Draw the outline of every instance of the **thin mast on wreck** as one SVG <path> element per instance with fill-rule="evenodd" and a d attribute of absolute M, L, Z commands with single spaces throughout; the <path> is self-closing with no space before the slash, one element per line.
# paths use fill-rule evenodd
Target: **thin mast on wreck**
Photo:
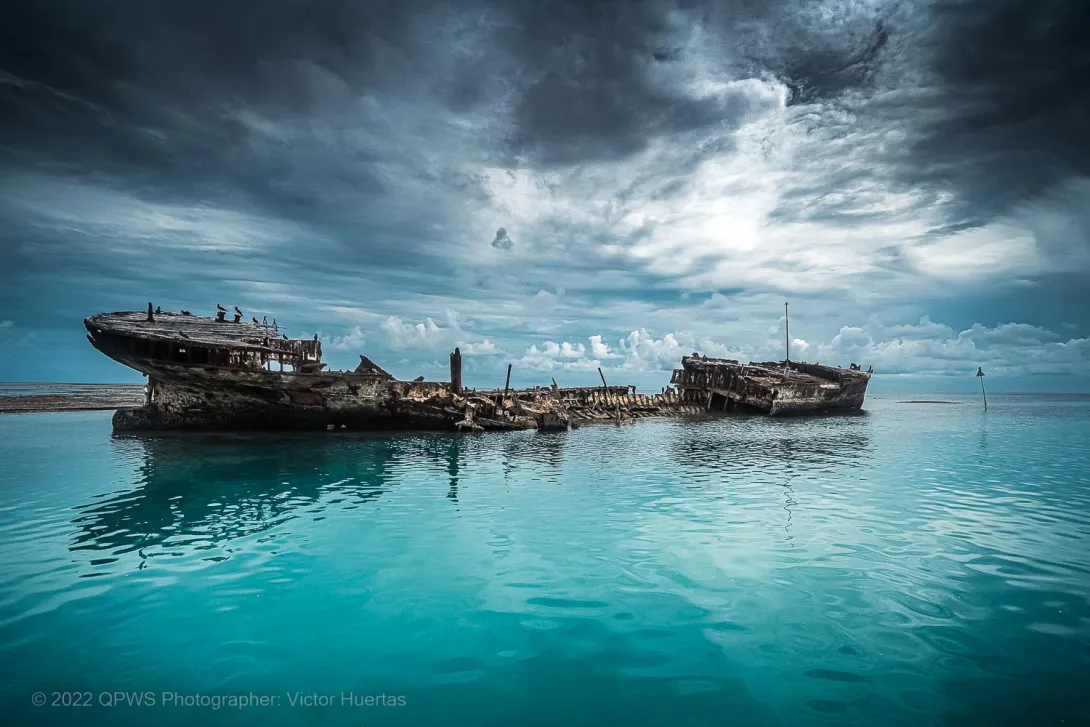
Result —
<path fill-rule="evenodd" d="M 789 374 L 790 348 L 789 329 L 788 307 L 788 303 L 785 301 L 785 335 L 786 353 L 784 373 L 784 377 L 787 378 Z"/>

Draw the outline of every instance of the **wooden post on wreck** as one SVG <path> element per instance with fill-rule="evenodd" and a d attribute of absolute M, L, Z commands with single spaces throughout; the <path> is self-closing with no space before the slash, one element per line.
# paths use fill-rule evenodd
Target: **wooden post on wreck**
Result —
<path fill-rule="evenodd" d="M 982 367 L 978 367 L 978 371 L 976 375 L 980 380 L 981 385 L 985 411 L 987 411 L 987 404 L 986 395 L 983 378 L 985 375 L 982 370 Z"/>
<path fill-rule="evenodd" d="M 148 302 L 147 315 L 146 322 L 154 322 L 153 311 L 153 307 L 151 302 Z"/>
<path fill-rule="evenodd" d="M 603 373 L 600 367 L 598 367 L 598 372 L 603 384 L 603 395 L 607 405 L 615 405 L 617 410 L 616 412 L 617 422 L 620 422 L 620 416 L 619 405 L 616 405 L 609 391 L 608 385 L 606 381 Z"/>
<path fill-rule="evenodd" d="M 506 400 L 510 387 L 510 380 L 512 368 L 512 364 L 509 362 L 508 367 L 504 391 L 499 403 L 498 411 L 502 413 L 503 418 L 506 418 L 507 414 L 506 404 Z"/>
<path fill-rule="evenodd" d="M 451 392 L 454 394 L 461 394 L 462 390 L 462 364 L 460 350 L 457 346 L 454 351 L 450 354 L 450 380 Z"/>

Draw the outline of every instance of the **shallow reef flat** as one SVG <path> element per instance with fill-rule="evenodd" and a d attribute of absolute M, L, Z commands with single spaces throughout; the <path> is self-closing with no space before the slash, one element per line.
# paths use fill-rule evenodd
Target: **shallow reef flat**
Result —
<path fill-rule="evenodd" d="M 144 386 L 139 384 L 66 384 L 60 383 L 30 384 L 0 384 L 0 413 L 56 412 L 60 411 L 107 410 L 140 405 L 144 399 Z"/>

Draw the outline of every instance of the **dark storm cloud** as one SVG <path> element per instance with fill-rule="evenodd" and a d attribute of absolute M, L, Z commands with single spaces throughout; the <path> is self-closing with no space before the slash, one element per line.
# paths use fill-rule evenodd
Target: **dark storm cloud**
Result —
<path fill-rule="evenodd" d="M 984 0 L 936 3 L 928 15 L 928 34 L 920 48 L 926 68 L 934 73 L 938 85 L 937 110 L 921 126 L 922 137 L 913 146 L 912 166 L 904 170 L 908 182 L 950 189 L 962 204 L 961 215 L 982 222 L 1040 194 L 1069 177 L 1090 175 L 1090 19 L 1090 5 L 1082 0 Z"/>
<path fill-rule="evenodd" d="M 668 7 L 658 3 L 561 2 L 553 4 L 532 4 L 521 10 L 519 21 L 524 34 L 513 43 L 512 51 L 529 77 L 515 110 L 517 129 L 514 140 L 517 150 L 544 164 L 564 164 L 624 157 L 643 149 L 651 139 L 719 125 L 735 129 L 748 114 L 747 99 L 741 92 L 699 97 L 656 76 L 657 67 L 682 53 L 681 49 L 661 50 L 661 43 L 673 35 L 664 18 Z"/>
<path fill-rule="evenodd" d="M 832 25 L 833 32 L 792 19 L 788 4 L 766 17 L 767 25 L 756 44 L 745 44 L 746 56 L 791 88 L 789 103 L 809 110 L 797 122 L 800 128 L 833 142 L 847 142 L 841 154 L 800 159 L 799 169 L 810 167 L 812 176 L 784 190 L 772 218 L 781 222 L 828 221 L 847 226 L 934 210 L 943 218 L 930 233 L 936 238 L 989 224 L 1006 216 L 1042 213 L 1055 220 L 1037 228 L 1036 245 L 1049 255 L 1069 256 L 1071 246 L 1087 249 L 1086 187 L 1081 182 L 1090 174 L 1090 4 L 1076 0 L 938 0 L 914 5 L 892 2 Z M 916 200 L 894 212 L 861 199 L 858 192 L 878 189 L 911 194 Z"/>
<path fill-rule="evenodd" d="M 16 164 L 39 154 L 81 172 L 116 174 L 130 186 L 174 194 L 245 193 L 274 205 L 307 206 L 313 203 L 313 190 L 284 183 L 298 160 L 321 151 L 304 147 L 272 149 L 246 125 L 239 112 L 253 111 L 287 119 L 305 116 L 323 103 L 322 90 L 312 71 L 319 70 L 358 94 L 370 87 L 391 85 L 398 73 L 413 73 L 413 35 L 404 5 L 391 5 L 382 12 L 366 14 L 367 3 L 139 3 L 135 2 L 43 3 L 15 1 L 0 7 L 0 105 L 4 118 L 5 155 Z M 368 192 L 381 191 L 381 181 L 362 158 L 340 159 L 326 152 L 327 181 Z"/>
<path fill-rule="evenodd" d="M 729 4 L 678 2 L 561 2 L 515 5 L 517 33 L 504 42 L 526 78 L 516 109 L 517 132 L 513 140 L 516 151 L 546 165 L 622 158 L 644 149 L 653 139 L 713 128 L 733 130 L 752 117 L 750 99 L 740 90 L 698 95 L 667 73 L 673 64 L 697 57 L 708 65 L 709 81 L 750 75 L 781 79 L 791 90 L 794 103 L 826 98 L 869 84 L 889 31 L 869 16 L 860 27 L 851 26 L 838 35 L 799 16 L 792 0 L 769 0 Z M 708 45 L 693 44 L 694 29 L 711 38 Z"/>
<path fill-rule="evenodd" d="M 497 230 L 491 244 L 493 248 L 504 250 L 509 250 L 514 246 L 514 242 L 509 236 L 506 228 L 500 226 Z"/>
<path fill-rule="evenodd" d="M 508 137 L 494 140 L 499 159 L 512 152 L 531 162 L 566 164 L 623 157 L 645 148 L 651 140 L 696 130 L 735 127 L 749 117 L 748 100 L 742 93 L 695 95 L 661 72 L 692 54 L 717 51 L 709 66 L 725 78 L 740 69 L 782 80 L 791 90 L 791 104 L 833 100 L 847 91 L 871 88 L 889 42 L 900 31 L 892 10 L 858 14 L 822 27 L 790 0 L 738 4 L 578 2 L 472 4 L 464 8 L 465 33 L 455 29 L 439 40 L 470 47 L 446 73 L 436 69 L 432 27 L 453 25 L 434 3 L 274 2 L 213 3 L 15 2 L 0 7 L 0 101 L 7 164 L 45 159 L 78 173 L 115 174 L 131 186 L 176 195 L 243 194 L 279 210 L 304 215 L 321 204 L 324 188 L 381 196 L 390 186 L 379 164 L 385 151 L 368 147 L 336 151 L 315 140 L 267 138 L 248 125 L 244 111 L 287 122 L 325 113 L 331 93 L 348 98 L 397 93 L 404 79 L 433 79 L 431 102 L 459 111 L 507 93 L 515 124 Z M 902 171 L 910 182 L 954 185 L 967 203 L 992 212 L 1044 189 L 1068 173 L 1090 173 L 1090 147 L 1082 137 L 1090 122 L 1090 5 L 1072 0 L 977 0 L 928 5 L 907 60 L 933 71 L 941 83 L 943 113 L 928 119 L 914 148 L 917 162 Z M 686 40 L 695 26 L 714 41 L 696 48 Z"/>
<path fill-rule="evenodd" d="M 49 163 L 72 174 L 109 175 L 141 193 L 192 198 L 239 196 L 290 216 L 329 219 L 323 198 L 331 191 L 375 197 L 389 191 L 390 181 L 381 164 L 393 151 L 372 145 L 341 149 L 315 136 L 285 139 L 254 125 L 252 115 L 287 125 L 327 116 L 331 109 L 364 98 L 411 97 L 414 85 L 427 90 L 411 100 L 420 115 L 444 108 L 460 111 L 503 97 L 510 106 L 514 128 L 479 155 L 481 161 L 565 164 L 623 157 L 645 148 L 652 140 L 695 130 L 735 128 L 751 116 L 750 99 L 739 89 L 697 96 L 661 70 L 703 49 L 683 47 L 693 26 L 722 37 L 722 57 L 714 59 L 713 76 L 757 62 L 789 84 L 799 98 L 826 97 L 865 82 L 885 36 L 881 28 L 874 37 L 838 43 L 812 33 L 791 20 L 792 4 L 776 1 L 713 12 L 694 3 L 535 2 L 470 4 L 456 18 L 436 3 L 272 2 L 212 3 L 65 2 L 43 3 L 14 1 L 0 8 L 0 108 L 5 142 L 1 159 L 10 166 Z M 734 28 L 765 21 L 779 30 L 768 38 Z"/>
<path fill-rule="evenodd" d="M 800 104 L 834 98 L 846 91 L 869 86 L 876 72 L 880 54 L 889 39 L 889 31 L 880 19 L 875 24 L 872 31 L 859 38 L 854 31 L 837 37 L 833 43 L 821 38 L 813 44 L 804 41 L 784 47 L 784 62 L 773 66 L 791 90 L 790 104 Z"/>
<path fill-rule="evenodd" d="M 0 5 L 0 181 L 8 180 L 4 195 L 21 186 L 18 204 L 0 204 L 5 222 L 0 259 L 14 283 L 56 286 L 58 295 L 77 290 L 86 295 L 92 280 L 122 279 L 172 295 L 187 282 L 202 289 L 215 281 L 290 279 L 302 290 L 324 288 L 343 275 L 357 284 L 379 274 L 391 281 L 405 270 L 443 290 L 445 258 L 421 249 L 446 212 L 438 207 L 408 212 L 387 201 L 394 187 L 412 182 L 447 189 L 465 198 L 481 198 L 480 180 L 470 173 L 421 160 L 402 144 L 383 137 L 392 123 L 381 115 L 412 78 L 436 78 L 430 3 L 375 4 L 346 2 L 41 3 L 16 1 Z M 193 223 L 185 210 L 194 206 L 222 211 L 255 243 L 246 260 L 237 252 L 226 258 L 210 249 L 224 215 Z M 113 212 L 119 223 L 89 221 L 67 213 L 89 195 L 104 217 Z M 13 283 L 2 297 L 7 308 L 17 306 Z M 428 115 L 427 88 L 413 111 Z M 67 216 L 56 220 L 50 208 Z"/>

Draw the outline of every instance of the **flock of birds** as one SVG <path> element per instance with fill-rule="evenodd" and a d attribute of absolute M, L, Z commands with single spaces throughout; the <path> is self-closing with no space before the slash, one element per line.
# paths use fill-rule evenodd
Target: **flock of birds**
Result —
<path fill-rule="evenodd" d="M 280 334 L 275 317 L 270 325 L 266 315 L 260 322 L 254 315 L 251 318 L 253 325 L 264 327 L 267 331 L 271 328 L 273 335 L 280 335 L 285 340 L 290 340 L 287 334 Z M 161 307 L 157 306 L 152 311 L 152 305 L 149 301 L 148 308 L 148 320 L 153 321 L 153 315 L 157 315 L 162 313 Z M 236 315 L 236 322 L 239 322 L 244 316 L 243 312 L 236 306 L 234 306 L 234 312 Z M 224 314 L 229 313 L 228 309 L 217 303 L 217 309 L 219 313 Z M 179 312 L 184 316 L 191 316 L 195 315 L 191 311 L 183 309 Z M 184 338 L 190 338 L 183 330 L 179 335 Z"/>
<path fill-rule="evenodd" d="M 262 322 L 257 320 L 256 316 L 251 317 L 253 325 L 262 326 L 267 330 L 271 327 L 272 331 L 274 335 L 279 334 L 279 329 L 275 317 L 270 325 L 267 316 L 263 316 Z M 238 306 L 234 306 L 234 312 L 238 320 L 244 317 L 244 313 L 240 310 Z M 227 314 L 228 310 L 223 306 L 217 303 L 217 311 Z M 280 334 L 285 340 L 289 340 L 288 334 Z"/>

